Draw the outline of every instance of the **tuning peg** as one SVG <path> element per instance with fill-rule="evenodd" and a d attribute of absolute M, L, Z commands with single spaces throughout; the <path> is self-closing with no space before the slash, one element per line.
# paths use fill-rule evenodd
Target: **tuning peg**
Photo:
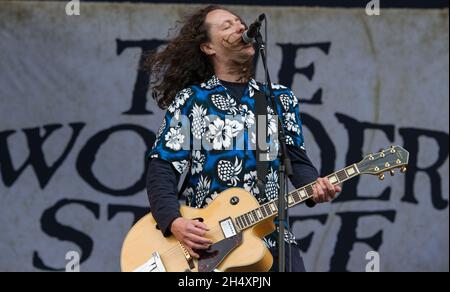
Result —
<path fill-rule="evenodd" d="M 390 170 L 390 175 L 393 176 L 394 176 L 395 172 L 394 170 Z"/>
<path fill-rule="evenodd" d="M 385 176 L 384 174 L 380 174 L 379 177 L 380 180 L 384 180 Z"/>
<path fill-rule="evenodd" d="M 400 170 L 402 173 L 406 173 L 407 169 L 408 168 L 404 166 L 403 167 L 402 166 Z"/>

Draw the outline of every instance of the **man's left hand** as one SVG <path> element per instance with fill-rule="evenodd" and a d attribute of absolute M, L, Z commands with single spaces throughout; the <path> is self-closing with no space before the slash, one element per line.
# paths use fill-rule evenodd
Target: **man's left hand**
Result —
<path fill-rule="evenodd" d="M 330 201 L 335 198 L 336 194 L 342 191 L 342 190 L 341 186 L 335 185 L 337 186 L 333 186 L 329 181 L 328 178 L 318 178 L 314 185 L 313 186 L 314 193 L 313 198 L 314 202 L 319 203 L 329 202 Z"/>

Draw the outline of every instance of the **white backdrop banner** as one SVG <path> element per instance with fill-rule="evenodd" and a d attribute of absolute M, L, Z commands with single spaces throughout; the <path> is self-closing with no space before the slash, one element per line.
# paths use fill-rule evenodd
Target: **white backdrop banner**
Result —
<path fill-rule="evenodd" d="M 81 3 L 80 16 L 67 16 L 64 2 L 0 2 L 0 271 L 34 271 L 65 270 L 74 258 L 69 252 L 74 251 L 80 255 L 80 271 L 120 271 L 120 246 L 131 225 L 149 210 L 145 188 L 145 155 L 153 143 L 164 113 L 158 109 L 147 90 L 148 74 L 138 69 L 144 54 L 164 44 L 168 38 L 168 31 L 182 15 L 199 6 L 108 3 Z M 292 8 L 230 6 L 248 22 L 264 11 L 269 19 L 269 65 L 274 81 L 291 87 L 300 99 L 306 144 L 311 158 L 323 175 L 360 160 L 363 155 L 397 143 L 410 151 L 410 168 L 406 175 L 388 176 L 383 182 L 372 176 L 365 176 L 345 183 L 343 192 L 336 201 L 310 209 L 302 205 L 290 211 L 292 228 L 301 245 L 308 271 L 365 271 L 373 262 L 372 251 L 378 252 L 381 271 L 449 271 L 449 163 L 449 41 L 448 9 L 382 9 L 380 16 L 367 16 L 364 9 Z M 262 80 L 261 67 L 258 63 L 258 79 Z"/>

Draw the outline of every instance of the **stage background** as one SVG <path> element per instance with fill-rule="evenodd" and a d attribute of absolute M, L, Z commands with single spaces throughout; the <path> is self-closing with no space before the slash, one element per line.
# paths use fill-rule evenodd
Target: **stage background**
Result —
<path fill-rule="evenodd" d="M 120 271 L 119 258 L 122 241 L 133 222 L 149 210 L 145 188 L 145 154 L 153 142 L 163 116 L 146 90 L 149 76 L 138 68 L 144 53 L 163 44 L 168 37 L 168 30 L 182 14 L 202 5 L 162 3 L 81 2 L 81 16 L 68 16 L 65 12 L 66 1 L 0 1 L 0 271 L 40 271 L 65 269 L 67 251 L 77 251 L 82 255 L 81 271 Z M 362 155 L 396 144 L 406 147 L 411 153 L 409 173 L 379 181 L 377 177 L 365 176 L 344 185 L 344 191 L 335 202 L 310 209 L 305 206 L 297 207 L 290 212 L 293 230 L 302 247 L 308 271 L 364 271 L 367 263 L 366 253 L 373 250 L 380 252 L 380 271 L 449 271 L 449 166 L 448 162 L 449 102 L 449 31 L 448 6 L 382 7 L 380 16 L 367 16 L 363 7 L 325 7 L 326 1 L 318 1 L 323 7 L 269 6 L 277 1 L 270 1 L 268 6 L 228 5 L 250 23 L 259 13 L 265 12 L 269 21 L 269 63 L 272 76 L 276 81 L 291 87 L 300 99 L 306 145 L 312 160 L 324 175 L 360 160 Z M 262 80 L 261 66 L 258 66 L 258 79 Z"/>

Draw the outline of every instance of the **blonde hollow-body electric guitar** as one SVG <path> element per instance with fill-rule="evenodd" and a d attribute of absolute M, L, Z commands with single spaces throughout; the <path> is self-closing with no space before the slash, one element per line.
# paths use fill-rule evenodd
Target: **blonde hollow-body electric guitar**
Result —
<path fill-rule="evenodd" d="M 200 259 L 194 259 L 185 248 L 174 236 L 164 237 L 152 215 L 148 214 L 135 224 L 127 235 L 122 248 L 121 259 L 121 267 L 123 272 L 200 272 L 223 271 L 233 272 L 240 271 L 267 271 L 272 267 L 273 257 L 261 239 L 275 230 L 274 218 L 278 213 L 277 208 L 278 204 L 277 200 L 261 205 L 257 201 L 249 192 L 240 188 L 232 188 L 220 193 L 207 208 L 197 209 L 183 206 L 179 209 L 183 217 L 203 221 L 210 229 L 205 236 L 214 242 L 208 250 L 200 251 Z M 330 182 L 334 185 L 340 184 L 347 180 L 362 174 L 372 174 L 384 179 L 384 172 L 390 171 L 392 175 L 395 168 L 399 168 L 405 173 L 409 157 L 409 153 L 400 146 L 393 146 L 379 152 L 367 155 L 361 161 L 327 176 Z M 313 182 L 299 189 L 289 193 L 286 199 L 287 207 L 293 207 L 305 201 L 313 196 Z"/>

